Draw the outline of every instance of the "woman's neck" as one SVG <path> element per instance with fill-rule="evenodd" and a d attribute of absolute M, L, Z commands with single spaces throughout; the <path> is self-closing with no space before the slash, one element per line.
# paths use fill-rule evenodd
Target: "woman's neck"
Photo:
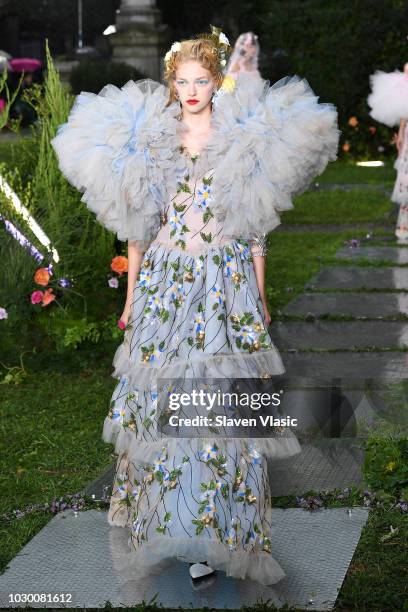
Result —
<path fill-rule="evenodd" d="M 191 133 L 200 133 L 204 132 L 210 128 L 212 110 L 211 109 L 211 105 L 208 105 L 198 113 L 191 113 L 183 109 L 182 116 L 183 123 L 186 125 Z"/>

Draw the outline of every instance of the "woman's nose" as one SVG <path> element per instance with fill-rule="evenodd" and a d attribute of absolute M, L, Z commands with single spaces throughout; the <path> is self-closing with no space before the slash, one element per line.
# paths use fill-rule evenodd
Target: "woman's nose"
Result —
<path fill-rule="evenodd" d="M 188 94 L 189 96 L 193 96 L 196 95 L 196 84 L 194 83 L 190 83 L 188 87 Z"/>

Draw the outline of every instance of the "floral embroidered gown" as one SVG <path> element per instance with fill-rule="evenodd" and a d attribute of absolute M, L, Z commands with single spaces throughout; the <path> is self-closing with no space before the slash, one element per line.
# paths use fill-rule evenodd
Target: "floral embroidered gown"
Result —
<path fill-rule="evenodd" d="M 98 95 L 81 93 L 66 124 L 61 125 L 53 142 L 61 169 L 72 184 L 85 193 L 82 198 L 104 226 L 116 232 L 119 239 L 136 243 L 145 250 L 133 295 L 132 310 L 123 340 L 114 357 L 114 377 L 118 379 L 103 429 L 103 440 L 114 443 L 118 458 L 108 518 L 110 524 L 129 528 L 129 565 L 146 568 L 169 556 L 190 562 L 206 560 L 211 566 L 237 578 L 249 578 L 271 585 L 286 575 L 272 555 L 270 494 L 266 458 L 290 456 L 301 450 L 293 432 L 266 438 L 208 436 L 187 438 L 161 437 L 157 380 L 262 378 L 285 372 L 282 360 L 266 329 L 252 258 L 264 254 L 265 234 L 279 223 L 279 211 L 293 207 L 289 197 L 303 188 L 336 156 L 338 137 L 336 114 L 332 106 L 319 104 L 305 81 L 295 77 L 270 87 L 244 79 L 233 95 L 225 92 L 214 103 L 212 139 L 196 159 L 182 152 L 178 103 L 166 107 L 168 90 L 152 81 L 130 82 L 120 90 L 110 84 Z"/>
<path fill-rule="evenodd" d="M 399 205 L 399 211 L 395 233 L 398 239 L 408 241 L 408 120 L 405 125 L 404 132 L 403 146 L 395 163 L 395 167 L 397 170 L 397 177 L 395 182 L 391 199 Z"/>

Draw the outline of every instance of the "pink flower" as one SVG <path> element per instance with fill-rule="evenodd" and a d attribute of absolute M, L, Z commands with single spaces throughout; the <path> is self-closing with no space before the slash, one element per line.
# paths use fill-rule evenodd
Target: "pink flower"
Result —
<path fill-rule="evenodd" d="M 5 308 L 1 307 L 0 308 L 0 320 L 8 318 L 8 314 Z"/>
<path fill-rule="evenodd" d="M 35 290 L 37 291 L 33 291 L 31 295 L 31 302 L 32 304 L 36 304 L 42 302 L 43 296 L 43 292 L 39 290 Z"/>
<path fill-rule="evenodd" d="M 119 319 L 117 323 L 118 327 L 123 330 L 125 329 L 126 325 L 126 323 L 120 319 Z"/>
<path fill-rule="evenodd" d="M 109 278 L 108 283 L 111 288 L 118 288 L 119 284 L 117 277 L 111 277 L 113 278 Z"/>

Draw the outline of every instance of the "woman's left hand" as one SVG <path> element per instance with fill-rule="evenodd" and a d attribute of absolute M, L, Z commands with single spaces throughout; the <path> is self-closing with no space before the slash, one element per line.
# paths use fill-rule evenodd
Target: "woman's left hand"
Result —
<path fill-rule="evenodd" d="M 264 320 L 265 326 L 267 328 L 270 326 L 271 322 L 271 318 L 266 302 L 263 302 L 263 307 L 265 322 Z"/>

